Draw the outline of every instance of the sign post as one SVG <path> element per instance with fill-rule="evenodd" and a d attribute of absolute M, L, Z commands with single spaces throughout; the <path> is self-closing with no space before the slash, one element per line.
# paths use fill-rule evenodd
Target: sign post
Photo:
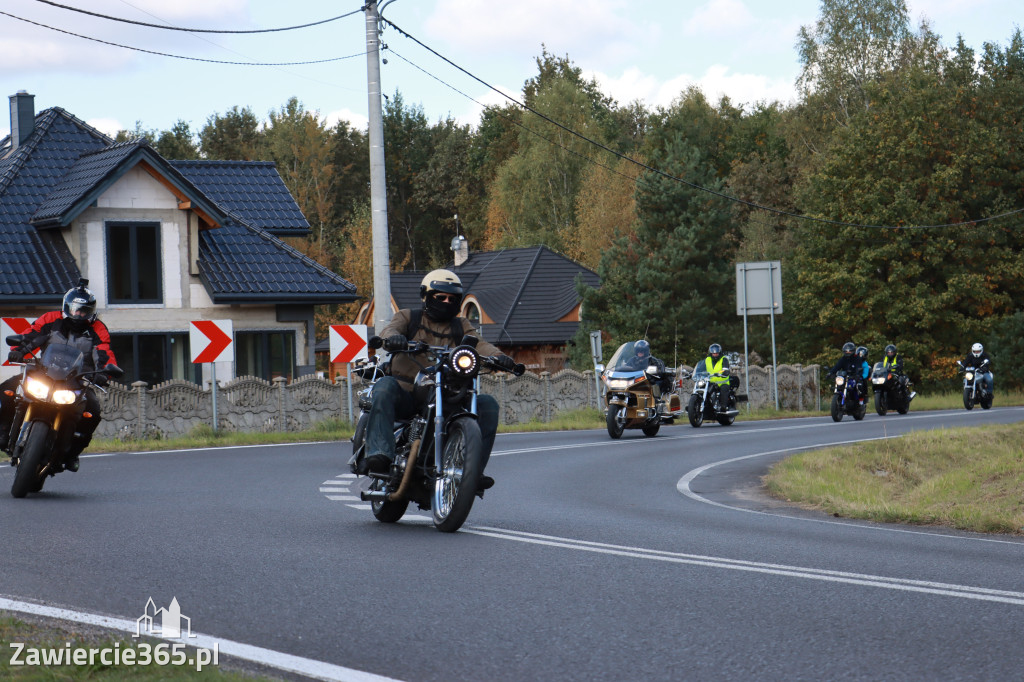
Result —
<path fill-rule="evenodd" d="M 603 359 L 602 342 L 602 333 L 598 330 L 590 332 L 590 340 L 592 357 L 595 367 L 595 394 L 597 406 L 599 410 L 601 406 L 600 375 L 597 368 Z"/>
<path fill-rule="evenodd" d="M 352 395 L 352 380 L 351 365 L 352 361 L 360 359 L 368 359 L 368 348 L 367 344 L 368 332 L 368 325 L 331 325 L 329 334 L 331 363 L 346 363 L 348 416 L 349 422 L 353 422 Z"/>
<path fill-rule="evenodd" d="M 782 301 L 781 261 L 736 263 L 737 287 L 737 314 L 744 318 L 744 344 L 746 389 L 749 393 L 749 363 L 745 361 L 749 357 L 747 327 L 747 315 L 770 315 L 773 361 L 772 368 L 775 408 L 779 409 L 775 331 L 774 319 L 776 314 L 783 314 Z"/>
<path fill-rule="evenodd" d="M 192 364 L 211 363 L 211 378 L 213 421 L 213 429 L 216 433 L 218 427 L 216 361 L 234 361 L 233 328 L 231 320 L 201 320 L 190 322 L 189 336 L 191 352 L 191 360 Z"/>

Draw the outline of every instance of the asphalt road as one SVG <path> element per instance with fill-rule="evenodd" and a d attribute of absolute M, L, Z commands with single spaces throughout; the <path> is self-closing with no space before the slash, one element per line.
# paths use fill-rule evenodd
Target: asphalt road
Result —
<path fill-rule="evenodd" d="M 3 596 L 135 620 L 149 599 L 165 605 L 175 596 L 197 632 L 398 680 L 842 680 L 1007 680 L 1024 678 L 1019 638 L 1024 630 L 1024 539 L 846 521 L 788 507 L 758 494 L 758 476 L 794 449 L 896 435 L 911 430 L 1023 420 L 1024 407 L 846 419 L 838 425 L 825 418 L 668 427 L 652 440 L 633 430 L 614 442 L 602 431 L 500 435 L 488 471 L 498 482 L 474 508 L 462 532 L 442 535 L 419 511 L 395 525 L 379 524 L 356 496 L 360 481 L 347 475 L 348 442 L 86 457 L 79 473 L 50 478 L 44 492 L 18 501 L 7 495 L 14 470 L 0 469 Z"/>

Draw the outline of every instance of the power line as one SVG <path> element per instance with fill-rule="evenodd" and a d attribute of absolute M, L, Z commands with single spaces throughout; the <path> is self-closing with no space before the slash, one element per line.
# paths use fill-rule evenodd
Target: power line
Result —
<path fill-rule="evenodd" d="M 179 27 L 167 25 L 160 25 L 111 16 L 53 2 L 52 0 L 36 0 L 37 2 L 59 8 L 95 17 L 118 22 L 160 29 L 197 33 L 236 34 L 251 34 L 287 31 L 311 27 L 328 23 L 360 13 L 362 9 L 315 22 L 293 26 L 267 29 L 235 30 L 203 29 Z"/>
<path fill-rule="evenodd" d="M 650 166 L 627 156 L 554 120 L 495 87 L 438 52 L 387 19 L 380 17 L 381 21 L 389 25 L 401 34 L 463 73 L 522 108 L 570 134 L 609 153 L 633 163 L 650 172 L 693 188 L 733 202 L 786 217 L 842 227 L 889 230 L 922 230 L 976 225 L 1015 215 L 1024 213 L 1024 208 L 988 217 L 946 224 L 903 226 L 861 224 L 816 217 L 762 205 L 736 197 L 693 183 Z"/>
<path fill-rule="evenodd" d="M 256 66 L 293 66 L 318 64 L 345 60 L 366 55 L 366 51 L 352 55 L 316 60 L 288 62 L 250 62 L 219 60 L 185 56 L 166 53 L 120 44 L 76 33 L 44 24 L 11 14 L 0 10 L 0 14 L 24 22 L 68 35 L 107 45 L 159 56 L 200 62 L 231 65 Z"/>

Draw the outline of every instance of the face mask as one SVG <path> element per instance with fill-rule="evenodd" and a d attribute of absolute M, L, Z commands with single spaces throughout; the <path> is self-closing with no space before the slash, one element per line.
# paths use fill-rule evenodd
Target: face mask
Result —
<path fill-rule="evenodd" d="M 440 302 L 429 294 L 424 301 L 424 311 L 427 317 L 436 322 L 447 322 L 454 318 L 457 314 L 459 309 L 459 303 L 454 301 L 446 302 Z"/>

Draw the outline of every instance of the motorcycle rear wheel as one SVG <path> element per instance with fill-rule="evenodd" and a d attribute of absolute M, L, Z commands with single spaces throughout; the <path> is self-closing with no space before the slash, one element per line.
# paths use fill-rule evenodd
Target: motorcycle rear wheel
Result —
<path fill-rule="evenodd" d="M 39 473 L 45 465 L 45 448 L 50 429 L 47 424 L 40 422 L 34 422 L 29 426 L 29 430 L 20 458 L 11 490 L 11 495 L 16 498 L 23 498 L 30 492 L 39 492 L 42 488 L 45 476 Z"/>
<path fill-rule="evenodd" d="M 625 427 L 625 420 L 620 421 L 618 417 L 620 410 L 626 409 L 616 405 L 609 405 L 606 418 L 606 424 L 609 435 L 613 439 L 619 439 L 623 434 Z"/>
<path fill-rule="evenodd" d="M 435 483 L 435 492 L 432 507 L 434 525 L 440 532 L 456 532 L 467 518 L 472 506 L 482 471 L 482 438 L 478 423 L 472 418 L 460 418 L 450 423 L 442 454 L 442 468 Z"/>
<path fill-rule="evenodd" d="M 855 420 L 859 421 L 864 419 L 866 414 L 867 409 L 867 405 L 862 403 L 855 407 L 852 415 Z"/>
<path fill-rule="evenodd" d="M 989 395 L 981 400 L 979 402 L 983 410 L 987 410 L 991 408 L 993 403 L 993 396 Z"/>
<path fill-rule="evenodd" d="M 654 422 L 656 423 L 645 425 L 642 429 L 643 434 L 647 437 L 654 437 L 659 431 L 661 426 L 660 422 Z"/>
<path fill-rule="evenodd" d="M 966 410 L 972 410 L 974 406 L 974 399 L 972 393 L 970 389 L 964 389 L 963 396 L 963 403 Z"/>
<path fill-rule="evenodd" d="M 690 399 L 687 406 L 687 414 L 689 422 L 695 429 L 702 425 L 704 418 L 703 410 L 701 408 L 701 404 L 700 396 L 693 394 Z"/>
<path fill-rule="evenodd" d="M 843 407 L 840 403 L 840 397 L 838 394 L 834 394 L 831 403 L 831 416 L 834 422 L 838 422 L 842 421 L 844 415 L 843 411 Z"/>
<path fill-rule="evenodd" d="M 371 503 L 371 509 L 373 514 L 377 520 L 383 523 L 394 523 L 401 519 L 405 513 L 409 504 L 409 499 L 407 498 L 398 501 L 382 500 L 373 500 Z M 370 487 L 371 490 L 378 490 L 384 488 L 384 480 L 375 478 Z"/>

